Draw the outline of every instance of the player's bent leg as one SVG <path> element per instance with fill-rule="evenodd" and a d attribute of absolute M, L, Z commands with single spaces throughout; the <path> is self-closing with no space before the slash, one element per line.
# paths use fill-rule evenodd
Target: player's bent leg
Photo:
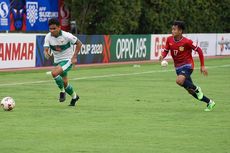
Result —
<path fill-rule="evenodd" d="M 64 102 L 66 99 L 66 93 L 64 92 L 60 92 L 59 97 L 59 102 Z"/>
<path fill-rule="evenodd" d="M 72 99 L 69 105 L 70 106 L 75 106 L 76 103 L 79 99 L 79 97 L 73 89 L 73 88 L 69 83 L 65 89 L 66 93 L 68 93 L 71 97 L 72 95 Z"/>
<path fill-rule="evenodd" d="M 195 93 L 196 92 L 192 89 L 185 89 L 187 90 L 189 94 L 194 95 Z M 197 98 L 197 97 L 196 96 L 196 98 Z"/>
<path fill-rule="evenodd" d="M 203 100 L 202 99 L 204 95 L 200 87 L 198 86 L 197 86 L 195 91 L 197 96 L 199 100 Z"/>
<path fill-rule="evenodd" d="M 70 102 L 69 106 L 75 106 L 77 101 L 78 101 L 80 97 L 79 97 L 77 94 L 75 99 L 72 98 L 71 102 Z"/>
<path fill-rule="evenodd" d="M 59 98 L 59 102 L 64 102 L 66 98 L 66 94 L 64 88 L 64 83 L 61 76 L 59 74 L 58 76 L 54 78 L 54 79 L 60 90 Z"/>
<path fill-rule="evenodd" d="M 59 98 L 59 102 L 64 102 L 66 98 L 66 94 L 64 88 L 64 82 L 61 76 L 59 75 L 62 74 L 63 71 L 61 66 L 57 66 L 53 69 L 52 74 L 52 75 L 56 83 L 60 90 Z"/>
<path fill-rule="evenodd" d="M 204 96 L 203 92 L 202 92 L 201 88 L 193 84 L 193 82 L 190 76 L 192 71 L 188 71 L 185 70 L 181 71 L 177 71 L 177 76 L 178 74 L 176 81 L 177 84 L 185 88 L 188 92 L 190 94 L 195 98 L 206 103 L 207 103 L 207 109 L 206 107 L 205 111 L 210 111 L 214 108 L 215 104 L 216 103 L 208 98 L 209 97 Z"/>
<path fill-rule="evenodd" d="M 68 85 L 68 78 L 65 76 L 66 77 L 62 77 L 64 83 L 64 87 L 65 89 Z"/>
<path fill-rule="evenodd" d="M 65 89 L 66 93 L 68 93 L 71 97 L 72 95 L 74 92 L 74 91 L 71 85 L 69 83 Z"/>
<path fill-rule="evenodd" d="M 64 61 L 62 62 L 58 64 L 60 64 L 63 71 L 61 75 L 64 82 L 64 84 L 65 92 L 71 96 L 72 96 L 72 99 L 69 105 L 70 106 L 75 106 L 77 101 L 79 100 L 79 97 L 73 89 L 73 88 L 68 82 L 67 74 L 70 69 L 71 71 L 72 66 L 71 61 Z"/>
<path fill-rule="evenodd" d="M 213 100 L 209 100 L 211 101 L 207 104 L 207 108 L 204 109 L 204 111 L 208 111 L 206 112 L 211 111 L 214 109 L 214 108 L 216 104 L 215 103 Z"/>
<path fill-rule="evenodd" d="M 176 82 L 181 86 L 183 86 L 188 92 L 190 94 L 195 98 L 202 101 L 204 96 L 201 90 L 201 88 L 194 85 L 190 76 L 187 76 L 187 78 L 183 75 L 178 75 L 177 80 Z"/>
<path fill-rule="evenodd" d="M 200 87 L 197 86 L 193 84 L 191 77 L 187 77 L 189 78 L 186 78 L 184 82 L 183 87 L 188 90 L 188 91 L 191 95 L 199 100 L 203 100 L 202 99 L 204 95 Z M 195 95 L 196 93 L 196 97 Z"/>
<path fill-rule="evenodd" d="M 191 94 L 194 98 L 198 99 L 198 98 L 194 90 L 192 89 L 186 89 L 190 95 Z"/>
<path fill-rule="evenodd" d="M 186 78 L 184 82 L 183 87 L 186 87 L 184 88 L 189 89 L 195 91 L 197 87 L 193 84 L 194 83 L 190 81 L 191 79 Z"/>
<path fill-rule="evenodd" d="M 61 74 L 63 71 L 62 67 L 58 65 L 59 66 L 57 66 L 53 69 L 51 73 L 53 77 L 54 78 Z"/>
<path fill-rule="evenodd" d="M 181 86 L 183 86 L 184 82 L 186 78 L 184 75 L 178 75 L 176 79 L 176 83 Z"/>

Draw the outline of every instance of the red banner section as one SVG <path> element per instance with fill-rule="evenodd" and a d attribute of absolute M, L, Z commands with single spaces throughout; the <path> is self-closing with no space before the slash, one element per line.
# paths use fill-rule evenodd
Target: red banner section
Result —
<path fill-rule="evenodd" d="M 35 44 L 33 42 L 29 42 L 27 43 L 0 43 L 0 59 L 3 61 L 12 61 L 19 60 L 17 61 L 28 60 L 32 60 L 34 56 L 34 52 Z"/>
<path fill-rule="evenodd" d="M 70 13 L 70 9 L 64 2 L 64 0 L 59 0 L 59 5 L 58 5 L 59 7 L 58 12 L 59 20 L 61 25 L 61 29 L 65 31 L 68 31 L 69 33 L 70 29 L 70 17 L 71 17 Z"/>
<path fill-rule="evenodd" d="M 0 38 L 0 69 L 3 68 L 14 68 L 31 67 L 35 67 L 35 61 L 36 55 L 35 51 L 36 47 L 36 39 L 35 35 L 31 34 L 2 34 Z"/>

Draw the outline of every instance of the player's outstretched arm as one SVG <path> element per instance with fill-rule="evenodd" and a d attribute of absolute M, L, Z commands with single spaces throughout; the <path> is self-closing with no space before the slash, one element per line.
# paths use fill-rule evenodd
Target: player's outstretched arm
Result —
<path fill-rule="evenodd" d="M 159 57 L 159 58 L 160 63 L 163 59 L 163 56 L 161 54 Z"/>
<path fill-rule="evenodd" d="M 164 50 L 163 52 L 162 50 L 160 57 L 159 55 L 159 60 L 160 62 L 167 56 L 168 52 L 169 51 Z"/>
<path fill-rule="evenodd" d="M 204 67 L 206 66 L 201 66 L 200 71 L 204 76 L 207 76 L 208 74 L 208 72 L 206 68 Z"/>
<path fill-rule="evenodd" d="M 71 60 L 72 64 L 77 64 L 77 56 L 82 46 L 82 44 L 80 40 L 77 40 L 76 44 L 75 42 L 76 46 L 75 51 Z"/>
<path fill-rule="evenodd" d="M 197 51 L 199 56 L 200 62 L 200 72 L 205 76 L 209 75 L 208 74 L 208 72 L 204 64 L 204 56 L 201 48 L 200 47 L 196 47 L 195 50 L 196 51 Z"/>
<path fill-rule="evenodd" d="M 44 49 L 44 55 L 46 59 L 48 59 L 52 56 L 51 55 L 49 51 L 49 49 L 50 48 L 46 47 Z"/>

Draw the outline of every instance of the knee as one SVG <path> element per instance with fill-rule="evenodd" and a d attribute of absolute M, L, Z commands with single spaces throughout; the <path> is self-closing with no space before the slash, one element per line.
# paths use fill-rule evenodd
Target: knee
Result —
<path fill-rule="evenodd" d="M 62 72 L 62 68 L 60 66 L 56 67 L 55 69 L 53 69 L 51 73 L 54 78 L 61 74 Z"/>
<path fill-rule="evenodd" d="M 177 78 L 176 81 L 177 84 L 181 86 L 183 86 L 184 82 L 185 81 L 179 78 Z"/>
<path fill-rule="evenodd" d="M 53 70 L 51 73 L 53 77 L 54 78 L 58 76 L 59 74 L 58 75 L 57 71 Z"/>

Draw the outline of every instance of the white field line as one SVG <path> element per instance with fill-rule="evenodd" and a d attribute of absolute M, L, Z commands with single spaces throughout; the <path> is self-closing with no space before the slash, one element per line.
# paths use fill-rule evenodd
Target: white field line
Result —
<path fill-rule="evenodd" d="M 161 70 L 147 71 L 143 72 L 127 73 L 108 74 L 108 75 L 91 76 L 82 77 L 69 79 L 70 80 L 85 80 L 89 79 L 106 78 L 113 77 L 130 76 L 146 74 L 157 73 L 162 73 L 176 71 L 173 69 L 163 69 Z M 47 83 L 52 81 L 50 80 L 43 80 L 45 81 L 40 81 L 26 82 L 10 83 L 4 84 L 0 84 L 0 87 L 9 86 L 23 85 L 34 84 Z M 217 66 L 213 66 L 207 67 L 209 69 L 214 69 L 219 68 L 230 67 L 230 65 L 221 65 Z"/>

